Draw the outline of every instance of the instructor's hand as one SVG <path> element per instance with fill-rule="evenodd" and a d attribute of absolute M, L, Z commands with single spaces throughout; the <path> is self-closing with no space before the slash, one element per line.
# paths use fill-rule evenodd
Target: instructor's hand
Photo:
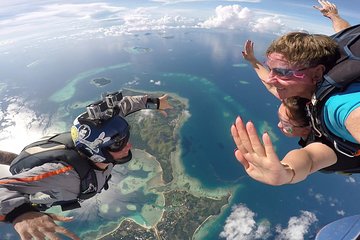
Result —
<path fill-rule="evenodd" d="M 257 134 L 254 124 L 249 121 L 246 125 L 246 127 L 240 117 L 237 117 L 235 124 L 231 126 L 231 133 L 237 148 L 235 152 L 235 156 L 237 159 L 243 166 L 248 175 L 254 179 L 261 182 L 272 185 L 280 185 L 286 183 L 289 179 L 286 170 L 280 161 L 273 147 L 272 143 L 268 134 L 264 133 L 262 137 L 264 143 L 261 142 Z"/>
<path fill-rule="evenodd" d="M 21 240 L 31 240 L 29 239 L 43 240 L 47 239 L 52 240 L 59 240 L 62 238 L 58 235 L 60 234 L 64 235 L 74 240 L 81 240 L 76 235 L 65 228 L 60 226 L 54 222 L 57 221 L 67 222 L 72 220 L 72 217 L 66 217 L 58 215 L 52 214 L 46 214 L 39 212 L 28 212 L 21 215 L 14 220 L 13 223 L 15 229 L 21 237 Z"/>
<path fill-rule="evenodd" d="M 168 95 L 166 94 L 162 95 L 164 96 L 159 97 L 159 109 L 164 116 L 167 117 L 167 114 L 165 110 L 172 109 L 173 109 L 173 108 L 168 101 Z"/>

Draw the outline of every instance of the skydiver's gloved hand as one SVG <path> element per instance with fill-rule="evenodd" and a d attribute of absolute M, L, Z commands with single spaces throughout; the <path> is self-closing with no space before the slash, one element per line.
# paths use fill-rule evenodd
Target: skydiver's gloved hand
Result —
<path fill-rule="evenodd" d="M 166 118 L 167 114 L 164 110 L 171 109 L 173 108 L 168 101 L 168 95 L 166 94 L 162 95 L 164 96 L 159 97 L 159 109 L 164 116 L 165 116 Z"/>
<path fill-rule="evenodd" d="M 257 134 L 254 124 L 249 121 L 246 125 L 246 127 L 240 117 L 237 117 L 236 122 L 231 127 L 231 133 L 234 141 L 237 147 L 235 151 L 235 156 L 239 162 L 243 165 L 245 170 L 249 176 L 258 181 L 272 185 L 279 185 L 289 183 L 293 180 L 294 176 L 293 172 L 291 171 L 281 163 L 275 151 L 268 133 L 264 133 L 262 137 L 264 144 L 262 144 Z"/>
<path fill-rule="evenodd" d="M 46 214 L 39 212 L 28 212 L 21 215 L 14 220 L 13 223 L 15 229 L 21 237 L 21 240 L 27 240 L 32 239 L 43 240 L 47 239 L 52 240 L 56 240 L 60 239 L 59 234 L 66 236 L 71 239 L 76 240 L 81 240 L 76 235 L 65 228 L 58 225 L 54 222 L 57 221 L 68 222 L 72 220 L 72 217 L 66 217 L 58 215 L 52 214 Z"/>
<path fill-rule="evenodd" d="M 329 18 L 331 19 L 333 15 L 338 15 L 338 11 L 336 5 L 328 1 L 320 0 L 318 0 L 318 1 L 321 6 L 313 6 L 313 7 L 321 12 L 324 16 Z"/>

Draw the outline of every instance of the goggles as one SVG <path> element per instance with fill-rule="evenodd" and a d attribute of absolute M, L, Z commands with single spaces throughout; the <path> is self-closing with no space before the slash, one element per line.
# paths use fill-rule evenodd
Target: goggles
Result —
<path fill-rule="evenodd" d="M 287 121 L 283 120 L 280 117 L 279 120 L 282 126 L 282 128 L 284 131 L 285 132 L 291 134 L 294 132 L 294 128 L 302 128 L 309 127 L 308 123 L 306 126 L 305 124 L 301 125 L 295 125 Z"/>
<path fill-rule="evenodd" d="M 292 77 L 300 78 L 301 79 L 305 77 L 305 74 L 298 73 L 305 70 L 310 68 L 312 67 L 307 67 L 299 69 L 295 69 L 277 68 L 270 68 L 265 62 L 265 64 L 264 66 L 271 72 L 275 75 L 282 79 L 289 79 Z"/>
<path fill-rule="evenodd" d="M 122 150 L 127 144 L 129 140 L 130 134 L 130 133 L 128 130 L 125 136 L 116 135 L 116 136 L 112 138 L 113 143 L 110 145 L 106 147 L 108 151 L 113 152 L 117 152 Z"/>

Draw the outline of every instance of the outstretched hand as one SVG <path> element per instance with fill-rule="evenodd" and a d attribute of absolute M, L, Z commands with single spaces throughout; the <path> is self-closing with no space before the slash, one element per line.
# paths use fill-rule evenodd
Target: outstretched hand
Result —
<path fill-rule="evenodd" d="M 76 235 L 65 228 L 60 226 L 54 222 L 57 221 L 67 222 L 72 220 L 72 218 L 53 214 L 46 214 L 39 212 L 28 212 L 21 215 L 14 220 L 13 223 L 15 229 L 21 237 L 21 240 L 27 240 L 32 239 L 43 240 L 47 239 L 52 240 L 60 240 L 59 234 L 64 235 L 71 239 L 76 240 L 81 240 Z"/>
<path fill-rule="evenodd" d="M 164 116 L 166 117 L 167 115 L 166 111 L 163 110 L 165 110 L 174 108 L 169 104 L 168 99 L 168 95 L 166 94 L 162 95 L 164 96 L 159 97 L 159 109 Z"/>
<path fill-rule="evenodd" d="M 237 148 L 235 152 L 235 156 L 237 159 L 244 167 L 249 176 L 258 181 L 272 185 L 280 185 L 289 181 L 286 170 L 280 161 L 274 149 L 268 133 L 264 133 L 262 137 L 263 143 L 260 140 L 258 136 L 254 125 L 252 122 L 248 122 L 245 126 L 241 118 L 237 116 L 235 123 L 231 127 L 231 133 Z"/>
<path fill-rule="evenodd" d="M 247 40 L 244 45 L 244 50 L 243 48 L 242 54 L 244 59 L 251 63 L 253 63 L 257 62 L 257 60 L 254 54 L 254 42 L 250 40 Z"/>
<path fill-rule="evenodd" d="M 318 10 L 326 17 L 331 18 L 332 15 L 337 15 L 338 13 L 338 11 L 336 5 L 328 1 L 322 0 L 318 0 L 318 1 L 321 6 L 313 6 L 314 8 Z"/>

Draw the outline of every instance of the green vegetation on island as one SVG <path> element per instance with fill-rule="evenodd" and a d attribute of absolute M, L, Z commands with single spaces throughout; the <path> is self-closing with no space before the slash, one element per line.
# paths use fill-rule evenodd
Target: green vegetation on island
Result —
<path fill-rule="evenodd" d="M 223 196 L 220 200 L 203 197 L 197 197 L 185 191 L 180 191 L 174 190 L 169 192 L 165 193 L 165 204 L 163 218 L 153 227 L 143 227 L 131 220 L 124 220 L 115 231 L 99 239 L 102 240 L 112 240 L 119 239 L 123 240 L 144 239 L 150 240 L 151 239 L 157 240 L 168 239 L 175 240 L 192 239 L 193 236 L 198 228 L 211 216 L 220 214 L 222 207 L 228 203 L 228 197 L 231 195 Z"/>
<path fill-rule="evenodd" d="M 157 201 L 146 202 L 136 210 L 135 205 L 129 210 L 130 201 L 117 213 L 122 217 L 122 211 L 133 210 L 136 214 L 119 218 L 118 226 L 109 230 L 110 222 L 106 222 L 96 230 L 87 232 L 82 235 L 82 239 L 99 239 L 103 240 L 118 239 L 153 239 L 157 240 L 164 239 L 193 239 L 196 233 L 201 232 L 203 226 L 211 217 L 221 214 L 223 206 L 228 205 L 232 190 L 227 188 L 207 189 L 196 179 L 187 175 L 181 160 L 180 131 L 182 125 L 190 115 L 187 100 L 175 95 L 170 94 L 167 99 L 174 109 L 168 110 L 165 117 L 160 111 L 148 110 L 139 111 L 126 117 L 131 127 L 131 134 L 130 141 L 133 145 L 133 160 L 122 167 L 127 169 L 129 175 L 121 177 L 121 168 L 119 168 L 119 177 L 117 177 L 118 172 L 114 171 L 112 180 L 117 179 L 109 193 L 107 200 L 101 200 L 113 208 L 107 212 L 111 213 L 116 206 L 112 204 L 117 201 L 110 202 L 112 198 L 125 198 L 141 191 L 146 195 L 155 193 Z M 135 95 L 143 95 L 144 93 L 126 89 L 122 90 L 124 96 Z M 146 176 L 133 176 L 130 172 L 144 172 Z M 152 96 L 161 96 L 163 93 L 151 93 Z M 93 206 L 89 211 L 96 211 Z"/>

